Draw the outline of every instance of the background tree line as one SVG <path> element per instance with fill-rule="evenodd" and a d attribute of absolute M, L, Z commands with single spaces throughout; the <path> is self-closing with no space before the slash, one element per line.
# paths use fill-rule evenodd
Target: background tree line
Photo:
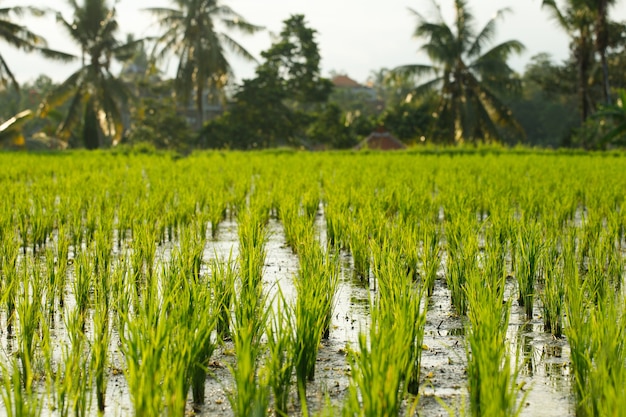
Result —
<path fill-rule="evenodd" d="M 442 16 L 427 18 L 418 10 L 410 9 L 417 20 L 414 33 L 430 62 L 372 71 L 366 91 L 337 88 L 320 73 L 320 57 L 315 30 L 309 26 L 304 15 L 289 16 L 271 47 L 261 53 L 254 77 L 235 84 L 234 71 L 227 58 L 228 51 L 255 62 L 255 58 L 231 36 L 235 32 L 252 35 L 262 30 L 220 0 L 171 0 L 172 7 L 148 9 L 159 21 L 160 35 L 149 39 L 121 38 L 114 5 L 106 0 L 67 0 L 74 12 L 70 18 L 57 13 L 57 20 L 80 50 L 75 56 L 50 49 L 44 39 L 18 22 L 24 14 L 42 15 L 45 11 L 21 6 L 0 8 L 0 39 L 11 46 L 59 60 L 81 62 L 80 68 L 58 85 L 42 74 L 36 81 L 19 86 L 10 66 L 0 55 L 0 121 L 0 142 L 18 144 L 25 138 L 41 138 L 41 143 L 92 149 L 122 144 L 172 149 L 215 148 L 248 149 L 282 146 L 317 148 L 350 148 L 381 124 L 405 143 L 493 143 L 602 148 L 624 144 L 626 116 L 623 99 L 626 86 L 626 23 L 611 21 L 609 11 L 615 0 L 543 0 L 542 8 L 570 37 L 570 59 L 557 63 L 547 54 L 535 55 L 520 75 L 506 64 L 511 55 L 523 52 L 524 46 L 515 39 L 494 45 L 497 24 L 511 11 L 502 10 L 482 27 L 478 27 L 467 1 L 455 0 L 455 20 L 447 23 Z M 174 78 L 166 79 L 158 69 L 165 60 L 173 57 L 178 62 Z M 113 61 L 123 63 L 121 74 L 111 71 Z"/>

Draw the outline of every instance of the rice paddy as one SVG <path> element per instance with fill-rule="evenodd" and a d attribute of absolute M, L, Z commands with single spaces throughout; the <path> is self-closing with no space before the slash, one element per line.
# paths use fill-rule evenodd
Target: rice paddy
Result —
<path fill-rule="evenodd" d="M 180 416 L 189 415 L 258 416 L 394 416 L 398 415 L 545 416 L 621 416 L 626 396 L 624 257 L 626 246 L 626 158 L 621 154 L 584 154 L 476 149 L 393 153 L 215 152 L 179 157 L 173 154 L 68 153 L 60 154 L 0 154 L 0 415 L 13 416 Z"/>

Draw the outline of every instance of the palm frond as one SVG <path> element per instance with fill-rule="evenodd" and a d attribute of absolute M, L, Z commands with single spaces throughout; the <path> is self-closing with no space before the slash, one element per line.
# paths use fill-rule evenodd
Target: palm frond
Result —
<path fill-rule="evenodd" d="M 467 52 L 467 56 L 470 57 L 479 56 L 481 52 L 485 45 L 493 41 L 496 31 L 496 27 L 497 21 L 503 18 L 505 14 L 511 12 L 511 8 L 504 8 L 497 11 L 495 16 L 488 21 L 480 32 L 475 38 L 472 44 Z"/>

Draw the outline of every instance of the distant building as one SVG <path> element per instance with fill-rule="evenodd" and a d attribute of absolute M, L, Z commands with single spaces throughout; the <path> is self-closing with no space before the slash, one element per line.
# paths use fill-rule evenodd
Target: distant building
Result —
<path fill-rule="evenodd" d="M 377 100 L 377 93 L 373 88 L 363 85 L 352 79 L 346 75 L 335 75 L 331 80 L 335 88 L 347 91 L 356 96 L 362 96 L 374 102 L 378 101 Z"/>
<path fill-rule="evenodd" d="M 373 132 L 361 142 L 353 148 L 356 150 L 366 149 L 375 150 L 395 150 L 406 149 L 406 145 L 394 136 L 383 127 L 380 127 Z"/>

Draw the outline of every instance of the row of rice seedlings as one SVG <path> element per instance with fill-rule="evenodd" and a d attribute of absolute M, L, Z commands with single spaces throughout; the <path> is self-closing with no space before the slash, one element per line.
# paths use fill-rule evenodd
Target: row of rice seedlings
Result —
<path fill-rule="evenodd" d="M 239 269 L 240 275 L 246 285 L 253 289 L 260 290 L 262 286 L 263 269 L 266 255 L 266 250 L 265 248 L 268 236 L 266 227 L 269 211 L 266 212 L 264 206 L 258 207 L 249 207 L 239 213 L 238 218 L 239 254 Z"/>
<path fill-rule="evenodd" d="M 311 228 L 308 233 L 302 237 L 305 241 L 300 247 L 299 257 L 300 265 L 298 273 L 295 279 L 296 296 L 295 307 L 295 367 L 299 394 L 302 402 L 305 397 L 307 382 L 315 379 L 315 366 L 321 339 L 329 337 L 332 314 L 335 305 L 336 295 L 339 283 L 339 261 L 337 253 L 329 250 L 325 251 L 314 237 Z"/>
<path fill-rule="evenodd" d="M 478 266 L 478 236 L 475 230 L 474 220 L 460 216 L 447 222 L 445 227 L 447 247 L 446 278 L 446 282 L 451 295 L 451 300 L 454 310 L 460 315 L 465 315 L 467 311 L 467 299 L 466 282 L 468 277 Z"/>
<path fill-rule="evenodd" d="M 16 311 L 18 326 L 18 333 L 16 337 L 18 344 L 17 350 L 21 365 L 21 372 L 22 384 L 27 392 L 32 391 L 32 384 L 35 377 L 35 372 L 34 368 L 38 357 L 37 353 L 39 345 L 41 326 L 45 323 L 43 315 L 45 298 L 45 283 L 38 265 L 35 265 L 30 258 L 26 258 L 25 264 L 20 268 L 19 275 L 20 279 L 16 303 Z"/>
<path fill-rule="evenodd" d="M 359 332 L 357 349 L 349 349 L 348 360 L 351 369 L 349 391 L 342 414 L 352 416 L 395 416 L 400 415 L 406 393 L 418 394 L 419 388 L 419 377 L 426 311 L 422 304 L 423 297 L 425 293 L 422 286 L 416 284 L 403 266 L 396 251 L 389 250 L 388 242 L 384 242 L 381 247 L 372 244 L 374 264 L 374 274 L 377 278 L 379 291 L 376 299 L 371 301 L 371 321 L 368 330 Z M 417 402 L 416 396 L 407 415 L 413 414 Z"/>
<path fill-rule="evenodd" d="M 288 404 L 293 377 L 293 372 L 295 364 L 296 347 L 294 315 L 282 292 L 279 287 L 276 297 L 275 308 L 272 310 L 266 330 L 267 338 L 267 348 L 268 352 L 265 365 L 269 373 L 269 385 L 272 391 L 274 400 L 273 405 L 275 416 L 286 416 L 288 413 Z"/>
<path fill-rule="evenodd" d="M 547 332 L 558 338 L 562 337 L 564 307 L 565 285 L 563 259 L 563 255 L 559 252 L 558 247 L 563 245 L 562 240 L 551 235 L 546 241 L 542 259 L 542 268 L 544 276 L 544 284 L 543 288 L 539 293 L 542 302 L 544 329 Z M 571 235 L 567 235 L 564 239 L 569 239 Z"/>
<path fill-rule="evenodd" d="M 65 315 L 65 327 L 69 343 L 62 347 L 61 359 L 57 364 L 52 355 L 54 353 L 48 349 L 46 361 L 49 389 L 52 399 L 51 407 L 55 409 L 62 417 L 76 416 L 76 417 L 90 415 L 94 370 L 90 356 L 87 337 L 84 331 L 84 320 L 83 313 L 78 308 L 74 308 Z"/>
<path fill-rule="evenodd" d="M 17 237 L 12 229 L 5 229 L 3 240 L 0 247 L 1 252 L 1 263 L 0 265 L 3 279 L 1 289 L 2 296 L 0 303 L 6 306 L 7 333 L 11 335 L 15 313 L 15 309 L 19 287 L 18 259 L 20 246 Z"/>
<path fill-rule="evenodd" d="M 287 245 L 291 248 L 294 253 L 299 253 L 301 246 L 308 242 L 303 241 L 303 237 L 313 228 L 313 222 L 314 218 L 301 214 L 298 200 L 293 198 L 283 198 L 280 204 L 279 211 Z"/>
<path fill-rule="evenodd" d="M 235 283 L 237 275 L 236 266 L 232 258 L 232 250 L 227 260 L 221 260 L 216 257 L 211 260 L 210 268 L 211 272 L 209 279 L 209 284 L 213 291 L 213 298 L 216 304 L 216 331 L 219 338 L 225 340 L 230 337 L 231 317 L 231 311 L 235 296 Z"/>
<path fill-rule="evenodd" d="M 238 296 L 234 304 L 234 319 L 231 334 L 236 356 L 236 364 L 230 367 L 234 382 L 234 386 L 228 397 L 235 416 L 261 416 L 266 415 L 269 403 L 269 375 L 265 369 L 261 367 L 261 356 L 263 352 L 261 338 L 264 333 L 270 309 L 266 294 L 263 290 L 257 278 L 250 279 L 242 275 L 236 282 L 236 291 Z M 256 282 L 257 286 L 252 285 Z"/>
<path fill-rule="evenodd" d="M 268 374 L 261 367 L 261 355 L 263 351 L 261 338 L 265 330 L 269 312 L 269 304 L 267 300 L 267 293 L 263 288 L 263 271 L 266 254 L 267 231 L 266 227 L 269 211 L 262 201 L 256 200 L 246 207 L 238 207 L 239 263 L 239 279 L 235 280 L 232 292 L 235 296 L 231 336 L 233 341 L 236 357 L 236 364 L 230 367 L 234 382 L 234 386 L 228 397 L 235 416 L 265 415 L 269 404 L 269 387 Z"/>
<path fill-rule="evenodd" d="M 626 370 L 624 366 L 626 362 L 626 348 L 624 344 L 624 339 L 626 331 L 626 301 L 622 294 L 610 294 L 600 301 L 597 306 L 592 308 L 590 320 L 583 324 L 590 326 L 590 336 L 593 342 L 590 356 L 586 359 L 593 364 L 584 390 L 586 395 L 578 402 L 576 409 L 577 416 L 602 416 L 615 415 L 623 412 L 626 408 Z M 572 328 L 568 334 L 579 330 Z"/>
<path fill-rule="evenodd" d="M 125 375 L 136 415 L 147 416 L 160 415 L 165 407 L 173 415 L 184 415 L 188 393 L 191 388 L 194 404 L 201 404 L 205 402 L 204 388 L 210 359 L 217 345 L 211 336 L 216 322 L 215 305 L 207 279 L 194 277 L 193 272 L 183 269 L 188 262 L 181 253 L 175 253 L 169 266 L 163 265 L 154 279 L 147 284 L 154 287 L 144 292 L 136 304 L 129 298 L 121 303 L 119 332 L 122 351 L 126 361 Z"/>
<path fill-rule="evenodd" d="M 520 414 L 524 400 L 519 398 L 521 390 L 517 383 L 519 368 L 517 357 L 513 366 L 511 364 L 511 356 L 506 339 L 510 306 L 510 301 L 504 301 L 504 288 L 505 272 L 502 267 L 503 252 L 495 251 L 486 253 L 483 268 L 472 268 L 467 271 L 467 284 L 466 289 L 468 305 L 468 325 L 466 342 L 467 350 L 467 373 L 471 415 L 476 416 L 515 416 Z"/>

